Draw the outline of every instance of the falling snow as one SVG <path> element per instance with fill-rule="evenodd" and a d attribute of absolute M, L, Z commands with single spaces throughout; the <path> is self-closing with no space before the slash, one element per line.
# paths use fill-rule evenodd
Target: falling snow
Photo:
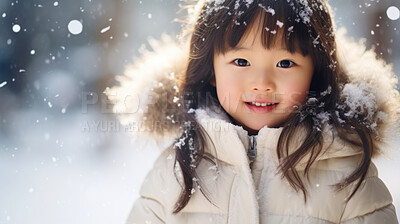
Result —
<path fill-rule="evenodd" d="M 7 81 L 3 81 L 5 82 L 0 83 L 0 88 L 4 87 L 7 83 Z"/>
<path fill-rule="evenodd" d="M 110 30 L 110 26 L 108 26 L 104 28 L 100 31 L 100 33 L 104 33 Z"/>
<path fill-rule="evenodd" d="M 1 5 L 0 22 L 2 29 L 0 36 L 0 48 L 2 64 L 0 87 L 2 127 L 7 135 L 0 134 L 0 151 L 5 159 L 1 162 L 5 168 L 0 174 L 7 182 L 0 196 L 6 201 L 13 201 L 13 207 L 6 203 L 1 206 L 0 223 L 38 222 L 45 216 L 57 221 L 60 207 L 74 212 L 73 222 L 122 223 L 126 217 L 114 208 L 129 210 L 134 198 L 138 197 L 140 185 L 152 163 L 158 157 L 159 151 L 151 152 L 154 147 L 132 144 L 129 138 L 115 133 L 110 129 L 94 132 L 81 128 L 85 122 L 95 120 L 99 125 L 115 118 L 105 108 L 111 106 L 103 102 L 102 92 L 106 83 L 114 82 L 113 75 L 122 75 L 125 67 L 132 63 L 133 56 L 137 56 L 137 48 L 148 35 L 156 37 L 164 33 L 175 33 L 170 22 L 175 15 L 175 4 L 156 4 L 154 0 L 138 1 L 127 1 L 82 0 L 76 7 L 77 1 L 28 1 L 16 0 Z M 351 1 L 342 1 L 338 7 L 333 7 L 340 26 L 348 26 L 349 34 L 366 39 L 369 46 L 380 44 L 379 50 L 390 55 L 382 55 L 398 69 L 399 23 L 400 16 L 399 5 L 373 0 L 361 4 L 357 9 L 349 7 Z M 363 85 L 352 86 L 348 84 L 344 88 L 342 97 L 349 109 L 345 116 L 355 117 L 366 111 L 378 110 L 372 102 L 377 99 L 367 94 L 373 86 Z M 400 169 L 397 157 L 395 161 L 381 164 L 383 170 L 394 196 L 394 204 L 399 210 L 398 181 L 389 177 L 389 172 Z M 301 22 L 310 23 L 311 13 L 306 0 L 298 0 L 304 6 L 298 17 Z M 193 151 L 193 140 L 188 137 L 174 142 L 177 148 L 187 146 Z M 228 14 L 234 11 L 222 6 L 226 0 L 207 0 L 216 4 L 211 13 L 225 8 Z M 258 1 L 241 0 L 234 6 L 243 10 Z M 327 112 L 316 114 L 317 122 L 326 122 L 333 116 Z M 387 120 L 388 114 L 378 111 L 371 120 Z M 260 8 L 270 15 L 279 13 L 269 6 L 259 4 Z M 76 205 L 83 199 L 88 208 L 80 212 Z M 32 212 L 36 206 L 51 209 L 46 213 Z M 378 9 L 382 18 L 365 19 Z M 90 100 L 82 98 L 81 92 L 92 92 Z M 313 44 L 321 44 L 324 39 L 314 36 Z M 209 166 L 209 172 L 218 172 L 218 166 Z M 317 98 L 310 98 L 309 103 L 320 105 Z M 277 19 L 276 28 L 288 25 Z M 332 89 L 328 88 L 321 96 L 332 94 Z M 284 27 L 289 32 L 295 32 L 294 26 Z M 171 153 L 166 159 L 173 162 L 175 157 Z M 166 118 L 173 122 L 178 119 L 172 115 Z M 88 111 L 83 111 L 83 103 L 87 104 Z M 179 103 L 180 99 L 175 96 L 172 101 Z M 194 114 L 196 110 L 191 108 L 187 113 Z M 20 194 L 29 195 L 20 201 Z M 27 217 L 18 217 L 22 210 Z M 334 113 L 344 123 L 340 117 L 339 110 Z M 221 24 L 210 24 L 218 29 Z M 205 43 L 210 40 L 206 37 L 201 40 Z M 132 179 L 132 170 L 138 171 Z M 316 188 L 325 186 L 313 183 Z M 192 195 L 199 188 L 192 188 Z M 183 0 L 178 2 L 182 4 L 190 1 Z M 273 34 L 278 31 L 266 29 Z M 32 6 L 24 9 L 25 4 Z M 174 89 L 179 93 L 179 86 Z M 18 183 L 23 178 L 24 184 Z M 195 159 L 193 153 L 190 158 Z M 139 13 L 126 13 L 134 11 Z"/>
<path fill-rule="evenodd" d="M 275 14 L 275 10 L 269 7 L 271 6 L 268 6 L 268 8 L 261 4 L 257 5 L 265 11 L 265 12 L 270 13 L 273 17 Z"/>
<path fill-rule="evenodd" d="M 12 30 L 16 33 L 20 32 L 21 28 L 20 25 L 16 24 L 14 26 L 13 24 Z"/>
<path fill-rule="evenodd" d="M 277 19 L 277 24 L 281 29 L 283 27 L 284 23 L 278 20 Z"/>

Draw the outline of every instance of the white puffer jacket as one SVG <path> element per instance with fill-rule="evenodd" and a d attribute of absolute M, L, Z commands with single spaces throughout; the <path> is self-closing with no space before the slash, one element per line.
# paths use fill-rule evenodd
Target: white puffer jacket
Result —
<path fill-rule="evenodd" d="M 310 171 L 310 180 L 307 184 L 308 195 L 306 204 L 301 191 L 296 192 L 278 172 L 278 159 L 276 155 L 276 146 L 278 138 L 282 129 L 263 128 L 255 138 L 257 142 L 257 155 L 250 171 L 248 158 L 249 138 L 246 131 L 241 128 L 214 116 L 210 111 L 197 110 L 196 114 L 199 122 L 206 130 L 215 146 L 215 152 L 208 147 L 206 152 L 218 158 L 216 167 L 212 162 L 203 161 L 197 169 L 200 179 L 204 184 L 208 199 L 196 188 L 187 206 L 177 215 L 171 214 L 178 198 L 181 188 L 174 174 L 174 152 L 170 149 L 166 150 L 159 158 L 145 180 L 140 192 L 141 198 L 137 200 L 127 222 L 129 224 L 150 223 L 199 224 L 212 223 L 247 224 L 270 223 L 313 223 L 317 224 L 338 223 L 398 223 L 390 193 L 384 184 L 377 176 L 377 169 L 372 163 L 367 176 L 357 193 L 348 201 L 344 200 L 351 194 L 354 184 L 337 193 L 333 186 L 349 175 L 356 167 L 361 154 L 360 150 L 353 148 L 336 137 L 332 142 L 332 133 L 328 130 L 324 131 L 326 153 L 319 157 Z M 299 164 L 300 170 L 306 166 Z"/>
<path fill-rule="evenodd" d="M 140 197 L 135 203 L 128 220 L 127 224 L 168 223 L 178 224 L 183 223 L 197 224 L 214 223 L 245 224 L 274 223 L 398 223 L 390 194 L 384 184 L 377 176 L 377 169 L 372 163 L 366 178 L 355 195 L 347 202 L 347 198 L 355 187 L 353 183 L 339 193 L 331 186 L 340 182 L 354 170 L 361 155 L 360 149 L 351 147 L 337 137 L 332 141 L 333 131 L 326 127 L 324 131 L 324 147 L 327 151 L 319 157 L 310 172 L 310 182 L 305 181 L 308 192 L 307 202 L 305 204 L 302 192 L 296 192 L 278 172 L 278 162 L 276 154 L 276 145 L 281 129 L 262 128 L 256 138 L 257 144 L 257 156 L 250 171 L 247 153 L 249 145 L 249 138 L 246 131 L 230 123 L 226 117 L 217 116 L 210 110 L 197 109 L 196 115 L 199 122 L 206 130 L 215 148 L 207 147 L 205 151 L 217 159 L 217 166 L 205 160 L 196 168 L 208 199 L 196 188 L 187 206 L 175 216 L 172 212 L 181 190 L 180 177 L 174 177 L 174 151 L 170 148 L 164 151 L 160 156 L 144 182 L 140 192 Z M 118 77 L 120 85 L 105 91 L 109 98 L 115 104 L 114 109 L 122 124 L 144 127 L 135 137 L 142 137 L 144 132 L 147 137 L 175 138 L 182 135 L 178 125 L 170 124 L 180 115 L 172 113 L 167 109 L 177 107 L 173 95 L 177 90 L 176 83 L 172 77 L 181 75 L 185 68 L 187 56 L 185 48 L 164 36 L 162 41 L 149 41 L 155 52 L 144 51 L 139 59 L 129 68 L 124 76 Z M 396 89 L 397 80 L 390 65 L 376 59 L 376 55 L 371 51 L 366 51 L 362 45 L 347 40 L 341 32 L 337 38 L 339 50 L 341 63 L 352 81 L 344 87 L 342 96 L 361 107 L 365 106 L 371 109 L 369 118 L 379 137 L 374 140 L 374 157 L 387 150 L 383 146 L 393 129 L 388 126 L 395 123 L 399 113 L 399 93 Z M 153 125 L 167 123 L 171 125 L 160 129 Z M 292 137 L 294 142 L 301 140 L 301 134 Z"/>

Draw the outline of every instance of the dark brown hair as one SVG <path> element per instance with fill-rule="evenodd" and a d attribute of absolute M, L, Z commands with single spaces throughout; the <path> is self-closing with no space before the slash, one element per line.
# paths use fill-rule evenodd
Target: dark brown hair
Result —
<path fill-rule="evenodd" d="M 181 97 L 185 113 L 184 118 L 188 123 L 183 127 L 183 134 L 175 143 L 176 162 L 181 169 L 183 176 L 183 189 L 176 205 L 174 213 L 181 211 L 189 202 L 194 184 L 201 185 L 196 172 L 197 165 L 206 157 L 204 151 L 207 134 L 202 128 L 192 128 L 199 126 L 193 114 L 188 110 L 210 106 L 209 104 L 219 105 L 215 88 L 209 83 L 214 79 L 213 62 L 214 53 L 223 53 L 236 47 L 252 23 L 259 22 L 264 28 L 261 33 L 264 47 L 269 48 L 273 46 L 277 37 L 281 37 L 285 48 L 291 52 L 300 51 L 304 55 L 310 55 L 314 64 L 314 71 L 307 102 L 283 124 L 283 129 L 277 145 L 277 155 L 280 160 L 280 170 L 282 174 L 296 191 L 301 190 L 306 201 L 307 191 L 301 176 L 308 176 L 311 165 L 322 152 L 323 136 L 321 131 L 327 123 L 335 128 L 338 136 L 351 144 L 359 146 L 363 149 L 363 158 L 356 170 L 344 180 L 336 185 L 338 191 L 342 189 L 355 181 L 359 181 L 348 200 L 352 197 L 364 179 L 371 161 L 373 144 L 371 131 L 363 122 L 366 116 L 361 114 L 357 117 L 349 117 L 344 115 L 349 109 L 340 99 L 341 86 L 348 82 L 347 77 L 341 70 L 337 59 L 333 24 L 328 7 L 324 0 L 287 0 L 283 1 L 269 0 L 232 0 L 218 1 L 206 0 L 194 25 L 190 40 L 190 54 L 187 69 L 184 75 L 181 90 Z M 289 152 L 291 137 L 300 130 L 305 131 L 304 142 L 293 151 Z M 303 174 L 296 171 L 296 165 L 304 158 L 309 159 Z M 318 115 L 324 113 L 328 119 L 321 122 Z M 359 137 L 354 139 L 347 136 L 355 136 L 350 134 L 354 134 Z"/>

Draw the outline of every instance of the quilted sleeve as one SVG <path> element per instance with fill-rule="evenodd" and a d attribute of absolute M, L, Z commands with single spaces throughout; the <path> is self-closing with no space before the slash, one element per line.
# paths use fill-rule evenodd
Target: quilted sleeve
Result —
<path fill-rule="evenodd" d="M 163 224 L 165 219 L 165 214 L 163 205 L 159 202 L 155 200 L 147 198 L 141 197 L 135 202 L 135 203 L 133 207 L 126 223 L 129 224 L 144 224 L 148 223 L 157 224 Z"/>
<path fill-rule="evenodd" d="M 374 223 L 397 224 L 398 222 L 396 215 L 395 209 L 392 203 L 392 198 L 390 193 L 386 186 L 383 182 L 377 175 L 377 170 L 374 164 L 372 162 L 366 178 L 363 182 L 360 187 L 354 195 L 348 202 L 344 211 L 342 218 L 343 223 L 350 224 L 365 224 Z"/>

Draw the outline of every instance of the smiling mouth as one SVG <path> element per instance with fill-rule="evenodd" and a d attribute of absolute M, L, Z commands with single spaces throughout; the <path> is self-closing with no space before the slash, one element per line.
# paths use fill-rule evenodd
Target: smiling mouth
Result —
<path fill-rule="evenodd" d="M 245 102 L 245 104 L 252 112 L 259 113 L 267 113 L 272 111 L 277 107 L 279 103 L 267 102 Z"/>
<path fill-rule="evenodd" d="M 246 104 L 259 107 L 273 106 L 279 104 L 277 103 L 267 103 L 251 102 L 245 102 Z"/>

